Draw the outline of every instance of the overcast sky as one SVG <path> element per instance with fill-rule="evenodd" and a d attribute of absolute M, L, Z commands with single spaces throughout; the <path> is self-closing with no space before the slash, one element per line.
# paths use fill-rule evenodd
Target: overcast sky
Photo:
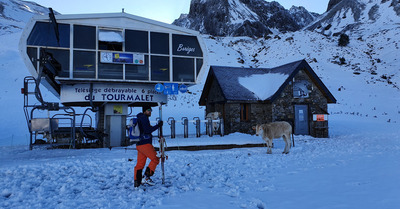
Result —
<path fill-rule="evenodd" d="M 95 13 L 108 13 L 121 12 L 124 7 L 125 12 L 131 14 L 167 23 L 171 23 L 183 13 L 188 13 L 191 0 L 30 0 L 38 3 L 43 6 L 52 8 L 62 14 L 72 14 Z M 305 8 L 310 11 L 322 14 L 326 11 L 329 0 L 275 0 L 288 9 L 293 5 L 306 7 Z"/>

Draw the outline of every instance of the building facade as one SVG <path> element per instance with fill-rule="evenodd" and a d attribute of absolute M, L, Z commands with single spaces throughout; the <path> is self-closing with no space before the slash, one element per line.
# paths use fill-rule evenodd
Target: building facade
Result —
<path fill-rule="evenodd" d="M 239 68 L 211 66 L 203 91 L 200 101 L 200 105 L 206 106 L 206 112 L 221 112 L 224 120 L 224 130 L 226 134 L 237 132 L 254 134 L 253 125 L 278 121 L 287 121 L 292 125 L 294 134 L 303 135 L 310 135 L 314 137 L 321 137 L 325 138 L 329 137 L 329 132 L 327 116 L 328 116 L 328 104 L 332 103 L 336 103 L 336 100 L 304 59 L 296 62 L 291 63 L 274 68 L 267 69 Z M 247 83 L 243 82 L 247 79 Z"/>

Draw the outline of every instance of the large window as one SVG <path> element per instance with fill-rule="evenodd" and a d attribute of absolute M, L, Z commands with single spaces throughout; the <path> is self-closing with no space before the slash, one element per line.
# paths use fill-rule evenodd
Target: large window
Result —
<path fill-rule="evenodd" d="M 148 57 L 146 54 L 145 59 L 145 64 L 143 65 L 125 65 L 125 79 L 128 80 L 149 80 L 149 66 L 148 61 L 149 63 Z"/>
<path fill-rule="evenodd" d="M 118 51 L 122 51 L 124 39 L 123 38 L 122 31 L 115 30 L 99 29 L 99 49 L 102 50 Z"/>
<path fill-rule="evenodd" d="M 173 75 L 173 81 L 178 82 L 194 82 L 194 59 L 192 58 L 180 58 L 174 57 L 173 60 L 173 70 L 174 68 Z"/>
<path fill-rule="evenodd" d="M 197 37 L 193 36 L 181 35 L 174 34 L 172 35 L 173 53 L 174 55 L 187 56 L 191 56 L 200 57 L 203 55 L 200 46 L 198 42 Z"/>
<path fill-rule="evenodd" d="M 96 27 L 89 26 L 75 25 L 74 26 L 74 48 L 87 49 L 96 49 Z"/>
<path fill-rule="evenodd" d="M 100 63 L 99 61 L 98 72 L 98 78 L 101 79 L 123 79 L 123 65 L 121 64 L 108 64 Z"/>
<path fill-rule="evenodd" d="M 95 52 L 85 51 L 76 51 L 75 49 L 74 53 L 73 76 L 75 78 L 95 78 L 96 54 Z"/>
<path fill-rule="evenodd" d="M 169 57 L 167 56 L 151 56 L 151 79 L 157 81 L 169 81 Z"/>
<path fill-rule="evenodd" d="M 50 23 L 46 22 L 37 22 L 27 40 L 27 45 L 44 46 L 60 47 L 69 48 L 70 46 L 70 28 L 69 24 L 58 24 L 59 38 L 59 44 L 58 42 L 56 34 L 54 25 Z"/>
<path fill-rule="evenodd" d="M 46 48 L 48 49 L 44 49 L 46 53 L 50 56 L 50 60 L 49 61 L 53 66 L 56 70 L 56 76 L 63 77 L 69 77 L 69 65 L 70 67 L 69 60 L 69 50 L 59 49 L 52 49 Z"/>
<path fill-rule="evenodd" d="M 169 34 L 163 33 L 161 33 L 151 32 L 151 53 L 156 54 L 169 54 Z"/>
<path fill-rule="evenodd" d="M 126 30 L 125 33 L 125 51 L 130 52 L 135 52 L 148 53 L 148 32 L 146 31 Z"/>

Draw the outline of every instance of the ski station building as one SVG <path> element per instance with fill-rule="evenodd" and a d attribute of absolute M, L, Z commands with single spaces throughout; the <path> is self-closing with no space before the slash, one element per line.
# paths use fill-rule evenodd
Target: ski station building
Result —
<path fill-rule="evenodd" d="M 220 112 L 224 120 L 224 129 L 226 134 L 238 132 L 253 134 L 252 125 L 278 121 L 286 121 L 293 125 L 294 134 L 307 135 L 326 138 L 329 137 L 328 122 L 328 104 L 336 103 L 336 100 L 327 88 L 305 60 L 301 60 L 272 68 L 248 68 L 216 66 L 211 66 L 207 78 L 199 103 L 202 106 L 206 106 L 206 112 Z"/>
<path fill-rule="evenodd" d="M 31 147 L 39 142 L 62 144 L 75 147 L 85 143 L 100 147 L 109 147 L 122 146 L 126 144 L 126 131 L 127 119 L 130 115 L 129 107 L 136 107 L 148 104 L 155 106 L 167 103 L 167 95 L 185 91 L 189 85 L 195 85 L 207 68 L 207 57 L 205 45 L 199 32 L 125 13 L 65 15 L 54 15 L 50 8 L 49 16 L 36 16 L 31 19 L 24 30 L 20 41 L 19 49 L 22 57 L 31 75 L 25 78 L 23 92 L 25 100 L 24 107 L 31 138 Z M 40 83 L 60 99 L 60 103 L 50 103 L 45 101 L 40 92 Z M 47 118 L 40 118 L 36 116 L 37 110 L 58 111 L 63 112 Z M 88 107 L 83 114 L 76 113 L 74 107 Z M 88 114 L 88 110 L 95 112 L 96 118 L 92 120 Z M 40 104 L 32 104 L 33 96 L 38 100 Z M 89 126 L 85 126 L 83 122 L 88 120 L 90 118 Z M 38 140 L 37 135 L 43 135 L 42 139 Z M 61 126 L 66 123 L 70 125 Z"/>

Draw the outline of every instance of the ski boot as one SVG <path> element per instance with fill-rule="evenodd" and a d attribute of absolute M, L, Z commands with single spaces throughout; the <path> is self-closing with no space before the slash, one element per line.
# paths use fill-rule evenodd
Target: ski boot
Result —
<path fill-rule="evenodd" d="M 140 186 L 142 182 L 142 170 L 137 170 L 136 175 L 136 180 L 134 180 L 134 187 L 136 187 L 136 188 Z"/>
<path fill-rule="evenodd" d="M 154 181 L 150 178 L 154 173 L 154 171 L 151 171 L 149 167 L 147 167 L 144 176 L 145 174 L 145 176 L 142 181 L 141 183 L 143 184 L 147 184 L 151 186 L 154 186 L 155 185 Z"/>

